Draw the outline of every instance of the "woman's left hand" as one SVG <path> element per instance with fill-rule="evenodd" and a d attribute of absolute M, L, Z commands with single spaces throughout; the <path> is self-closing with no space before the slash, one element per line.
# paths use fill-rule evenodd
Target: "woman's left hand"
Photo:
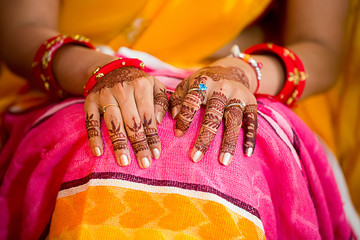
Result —
<path fill-rule="evenodd" d="M 222 164 L 226 166 L 230 163 L 234 154 L 240 130 L 242 125 L 244 129 L 244 141 L 243 150 L 246 155 L 250 157 L 255 149 L 257 125 L 257 104 L 256 99 L 253 93 L 256 89 L 257 83 L 255 72 L 247 63 L 239 59 L 227 57 L 229 58 L 223 58 L 199 70 L 184 80 L 176 87 L 175 91 L 170 98 L 170 103 L 172 110 L 172 115 L 176 120 L 175 135 L 179 137 L 183 136 L 189 128 L 195 114 L 202 104 L 206 105 L 206 109 L 201 129 L 195 144 L 191 152 L 191 157 L 194 162 L 199 162 L 203 157 L 216 134 L 223 117 L 225 121 L 225 126 L 219 159 Z"/>

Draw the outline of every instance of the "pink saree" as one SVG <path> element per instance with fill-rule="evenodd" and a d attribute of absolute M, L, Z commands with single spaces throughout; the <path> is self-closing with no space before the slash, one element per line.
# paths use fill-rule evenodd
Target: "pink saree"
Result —
<path fill-rule="evenodd" d="M 310 129 L 289 109 L 282 104 L 264 99 L 258 99 L 258 125 L 257 144 L 253 155 L 250 159 L 242 153 L 243 132 L 239 135 L 237 147 L 232 163 L 226 168 L 218 162 L 223 130 L 223 124 L 201 162 L 193 163 L 188 157 L 201 126 L 204 108 L 197 113 L 187 134 L 181 138 L 175 138 L 173 131 L 175 122 L 168 113 L 158 130 L 162 145 L 162 153 L 159 160 L 154 160 L 150 169 L 142 170 L 137 166 L 133 152 L 130 166 L 123 168 L 116 164 L 108 133 L 102 120 L 102 135 L 105 145 L 104 154 L 100 157 L 94 157 L 88 143 L 82 99 L 69 99 L 64 102 L 19 115 L 7 114 L 5 121 L 11 137 L 0 155 L 1 184 L 0 193 L 0 239 L 8 239 L 69 238 L 83 238 L 94 237 L 132 239 L 233 239 L 241 237 L 248 239 L 351 239 L 353 235 L 343 210 L 342 203 L 332 171 L 322 147 Z M 171 89 L 188 73 L 171 70 L 153 69 L 153 73 Z"/>

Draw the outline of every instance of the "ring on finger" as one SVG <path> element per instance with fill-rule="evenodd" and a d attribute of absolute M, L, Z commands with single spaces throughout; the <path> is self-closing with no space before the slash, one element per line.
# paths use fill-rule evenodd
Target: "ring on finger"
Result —
<path fill-rule="evenodd" d="M 201 83 L 200 83 L 198 88 L 192 88 L 188 90 L 188 93 L 192 91 L 197 91 L 202 94 L 203 97 L 206 97 L 204 96 L 204 92 L 207 88 L 207 86 L 205 84 Z"/>
<path fill-rule="evenodd" d="M 106 105 L 102 107 L 102 112 L 105 113 L 107 107 L 114 106 L 119 107 L 119 105 L 118 104 L 114 104 L 110 103 L 112 104 L 106 104 Z"/>
<path fill-rule="evenodd" d="M 246 105 L 244 101 L 243 100 L 239 103 L 232 103 L 226 106 L 226 108 L 228 108 L 232 106 L 238 106 L 242 111 L 242 113 L 245 109 Z"/>

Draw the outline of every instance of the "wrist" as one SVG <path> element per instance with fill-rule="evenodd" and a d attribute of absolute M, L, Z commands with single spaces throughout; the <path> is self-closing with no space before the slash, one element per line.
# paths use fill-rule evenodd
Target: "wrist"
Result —
<path fill-rule="evenodd" d="M 70 35 L 57 35 L 45 41 L 37 50 L 32 63 L 32 66 L 34 77 L 40 88 L 44 90 L 47 95 L 52 99 L 58 100 L 63 98 L 71 92 L 66 91 L 66 89 L 62 88 L 59 83 L 55 76 L 54 69 L 53 65 L 55 56 L 59 51 L 59 50 L 65 46 L 72 45 L 77 45 L 84 49 L 95 49 L 95 47 L 90 43 L 88 39 L 80 35 L 68 36 Z M 70 69 L 72 69 L 70 65 Z"/>
<path fill-rule="evenodd" d="M 233 59 L 234 63 L 236 63 L 236 66 L 241 68 L 244 72 L 249 82 L 249 91 L 254 94 L 258 91 L 259 83 L 259 79 L 258 81 L 257 75 L 254 70 L 248 63 L 241 59 L 236 57 L 229 57 L 229 58 Z"/>
<path fill-rule="evenodd" d="M 56 78 L 62 88 L 67 92 L 73 95 L 83 95 L 83 87 L 86 83 L 90 77 L 97 66 L 101 66 L 106 64 L 119 58 L 109 55 L 96 51 L 79 46 L 75 45 L 68 45 L 59 50 L 56 54 L 53 61 L 53 71 Z"/>
<path fill-rule="evenodd" d="M 257 86 L 258 86 L 256 74 L 250 65 L 244 61 L 238 58 L 230 57 L 226 57 L 218 60 L 209 65 L 211 66 L 220 65 L 224 67 L 235 67 L 241 69 L 244 73 L 248 82 L 250 92 L 255 93 Z"/>

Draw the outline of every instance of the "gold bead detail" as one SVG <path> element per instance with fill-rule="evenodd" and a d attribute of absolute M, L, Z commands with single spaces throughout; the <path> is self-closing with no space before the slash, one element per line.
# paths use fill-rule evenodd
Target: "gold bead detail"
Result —
<path fill-rule="evenodd" d="M 50 84 L 49 83 L 45 81 L 44 84 L 45 89 L 46 89 L 48 92 L 50 88 Z"/>
<path fill-rule="evenodd" d="M 92 75 L 95 75 L 98 71 L 99 73 L 100 67 L 97 67 L 92 73 Z"/>
<path fill-rule="evenodd" d="M 96 82 L 97 81 L 105 75 L 102 73 L 98 73 L 95 77 Z"/>

